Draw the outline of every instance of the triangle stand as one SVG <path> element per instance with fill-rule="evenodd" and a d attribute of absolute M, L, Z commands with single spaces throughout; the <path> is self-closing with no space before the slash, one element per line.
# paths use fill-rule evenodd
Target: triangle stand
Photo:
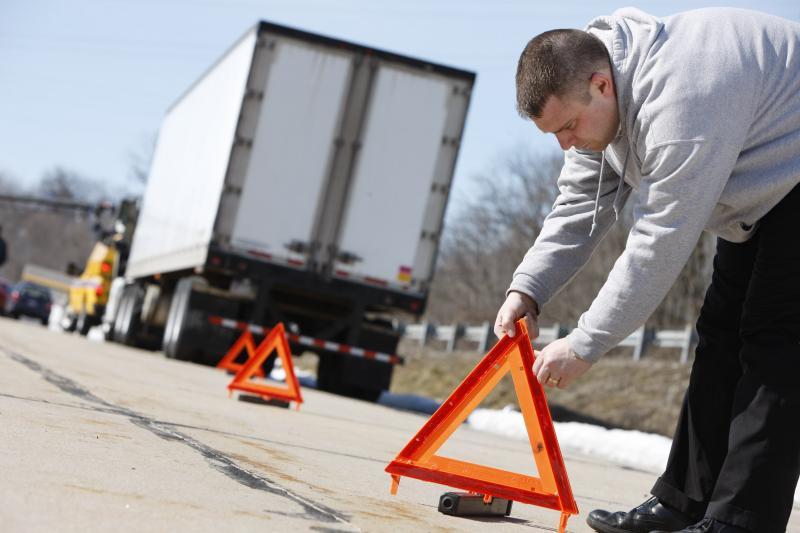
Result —
<path fill-rule="evenodd" d="M 392 477 L 391 493 L 396 494 L 401 476 L 437 483 L 491 497 L 499 497 L 560 511 L 559 533 L 565 531 L 568 518 L 578 512 L 566 472 L 543 389 L 531 371 L 535 359 L 524 320 L 516 322 L 517 335 L 513 338 L 505 336 L 495 345 L 385 469 Z M 507 373 L 511 374 L 515 390 L 527 431 L 539 477 L 516 473 L 436 455 L 438 450 Z"/>

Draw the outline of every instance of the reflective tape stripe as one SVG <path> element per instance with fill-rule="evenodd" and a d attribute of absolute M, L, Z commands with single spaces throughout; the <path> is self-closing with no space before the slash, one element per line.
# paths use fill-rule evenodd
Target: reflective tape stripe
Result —
<path fill-rule="evenodd" d="M 397 364 L 402 363 L 403 359 L 398 356 L 364 349 L 321 339 L 301 335 L 291 334 L 287 332 L 286 337 L 289 341 L 305 346 L 321 348 L 326 350 L 379 361 L 391 364 Z M 249 330 L 253 333 L 265 335 L 269 332 L 268 328 L 216 316 L 208 316 L 209 323 L 220 326 L 232 329 L 245 330 Z"/>
<path fill-rule="evenodd" d="M 342 269 L 337 269 L 333 272 L 335 277 L 346 279 L 374 286 L 385 288 L 391 288 L 405 292 L 411 292 L 410 279 L 406 280 L 400 280 L 404 283 L 399 283 L 389 280 L 368 276 L 354 274 Z M 280 264 L 284 264 L 294 268 L 301 268 L 306 265 L 306 261 L 301 259 L 296 259 L 275 255 L 257 250 L 246 250 L 244 253 L 248 256 Z"/>
<path fill-rule="evenodd" d="M 405 292 L 410 292 L 412 287 L 407 283 L 398 283 L 379 278 L 354 274 L 343 270 L 334 270 L 334 277 L 345 279 L 384 288 L 391 288 Z"/>

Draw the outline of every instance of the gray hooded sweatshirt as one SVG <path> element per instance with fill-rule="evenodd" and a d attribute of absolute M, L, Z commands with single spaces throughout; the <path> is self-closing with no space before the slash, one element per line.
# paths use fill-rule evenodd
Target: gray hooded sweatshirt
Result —
<path fill-rule="evenodd" d="M 560 193 L 536 241 L 515 272 L 509 290 L 525 293 L 544 306 L 583 266 L 614 221 L 620 208 L 632 196 L 634 221 L 624 249 L 594 301 L 568 337 L 573 351 L 586 360 L 595 361 L 644 323 L 670 289 L 704 230 L 734 243 L 748 240 L 758 228 L 758 221 L 800 182 L 800 24 L 750 11 L 734 9 L 702 9 L 660 19 L 631 7 L 592 21 L 586 30 L 601 39 L 609 50 L 619 106 L 620 131 L 603 153 L 569 149 L 558 182 Z"/>

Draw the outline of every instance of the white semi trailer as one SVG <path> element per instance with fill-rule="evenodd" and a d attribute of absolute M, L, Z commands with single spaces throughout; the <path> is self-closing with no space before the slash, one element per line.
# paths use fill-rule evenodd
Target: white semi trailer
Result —
<path fill-rule="evenodd" d="M 214 315 L 269 326 L 281 321 L 296 325 L 302 335 L 394 354 L 399 336 L 386 316 L 397 309 L 418 315 L 424 310 L 435 263 L 443 219 L 474 80 L 473 73 L 261 21 L 241 38 L 165 113 L 128 260 L 125 285 L 113 322 L 111 338 L 122 343 L 161 347 L 168 357 L 215 364 L 235 334 L 210 325 L 207 317 Z M 319 347 L 318 387 L 327 390 L 372 400 L 390 386 L 392 364 L 347 355 Z"/>

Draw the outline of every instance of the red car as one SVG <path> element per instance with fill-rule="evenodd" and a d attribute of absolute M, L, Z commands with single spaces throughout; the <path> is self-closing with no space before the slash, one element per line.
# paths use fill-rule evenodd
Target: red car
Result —
<path fill-rule="evenodd" d="M 6 303 L 10 294 L 13 284 L 4 278 L 0 278 L 0 315 L 5 315 L 5 311 Z"/>

